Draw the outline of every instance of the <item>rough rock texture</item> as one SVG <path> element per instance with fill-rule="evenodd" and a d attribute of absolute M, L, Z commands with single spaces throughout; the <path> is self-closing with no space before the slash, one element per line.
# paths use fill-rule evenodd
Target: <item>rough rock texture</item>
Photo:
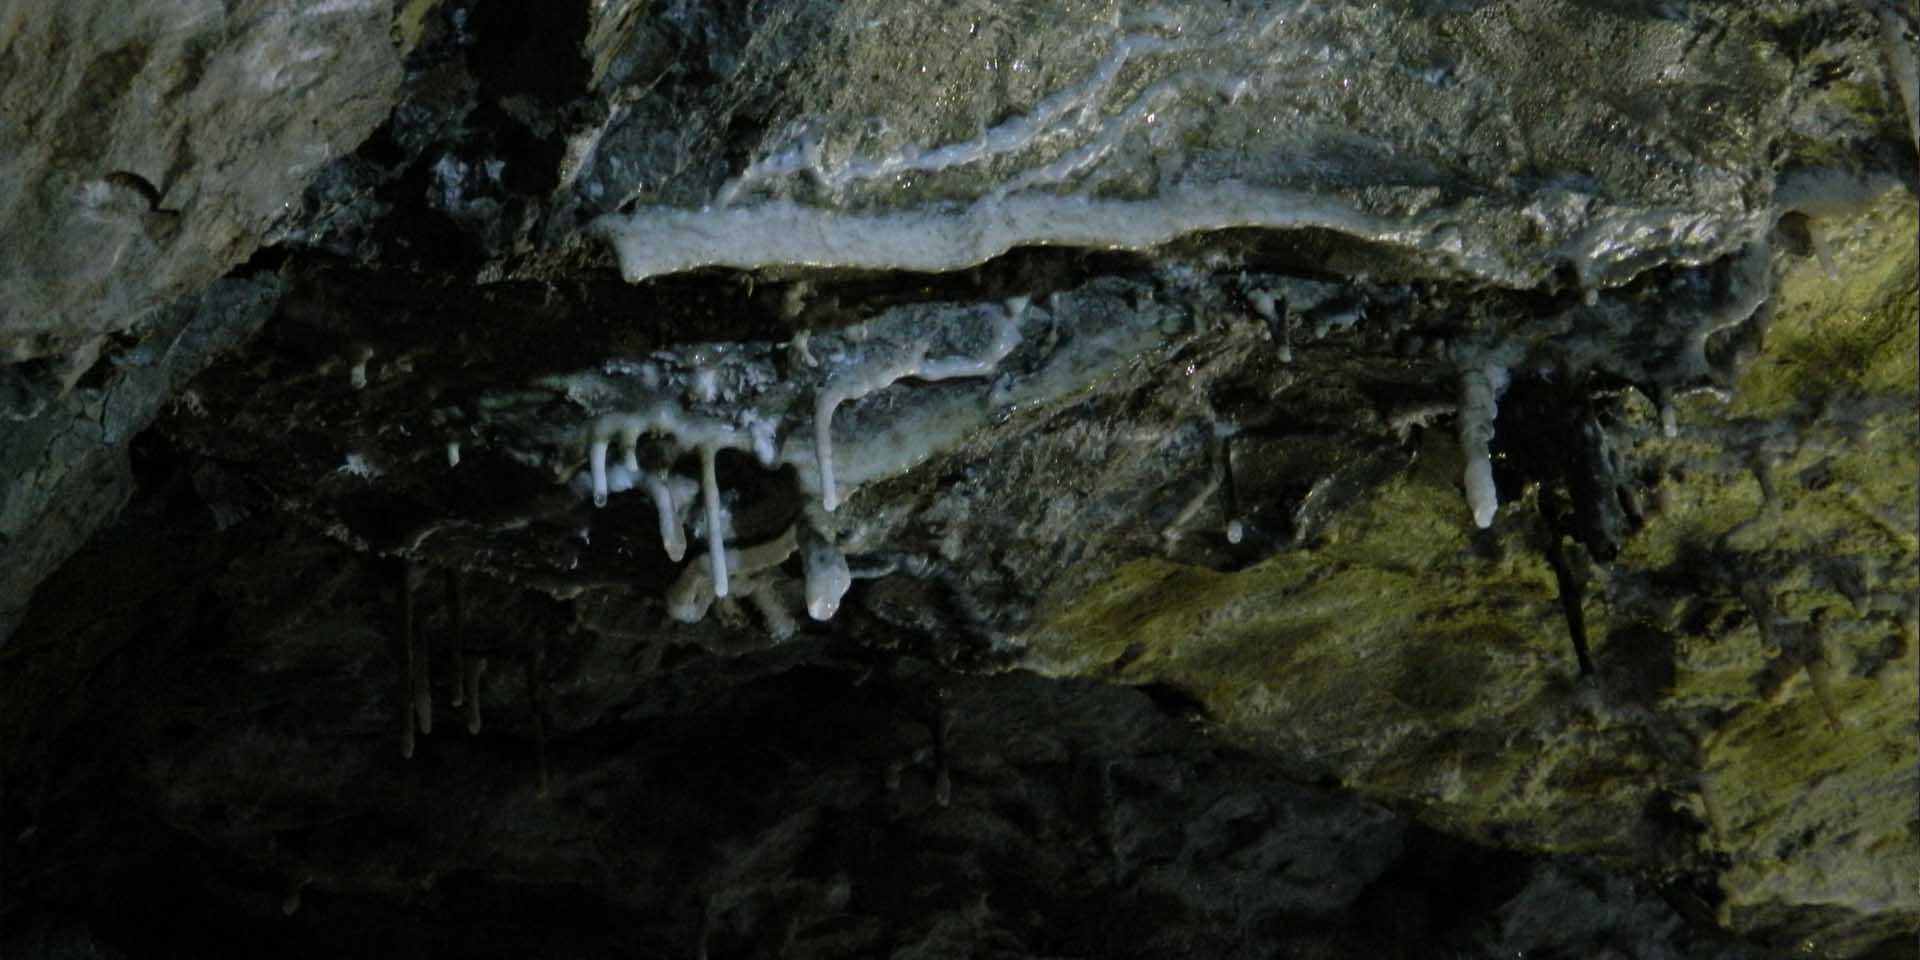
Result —
<path fill-rule="evenodd" d="M 145 334 L 129 348 L 114 352 L 102 366 L 36 415 L 12 423 L 0 453 L 6 475 L 17 479 L 0 490 L 0 543 L 6 547 L 7 564 L 0 572 L 0 638 L 12 634 L 37 584 L 121 507 L 132 489 L 127 443 L 167 407 L 206 417 L 205 403 L 198 392 L 181 387 L 219 354 L 252 336 L 272 313 L 285 286 L 277 276 L 266 274 L 247 278 L 231 277 L 214 282 L 201 294 L 183 298 L 145 323 Z"/>
<path fill-rule="evenodd" d="M 1532 457 L 1575 457 L 1564 445 L 1581 424 L 1509 400 L 1503 419 L 1516 472 L 1534 472 L 1540 484 L 1477 543 L 1453 490 L 1459 457 L 1445 433 L 1409 441 L 1398 474 L 1365 466 L 1374 488 L 1345 510 L 1317 515 L 1311 490 L 1293 520 L 1311 523 L 1311 542 L 1229 573 L 1158 557 L 1136 559 L 1067 593 L 1036 632 L 1031 661 L 1047 671 L 1176 685 L 1199 696 L 1225 728 L 1370 795 L 1419 806 L 1425 819 L 1492 842 L 1649 857 L 1649 863 L 1720 862 L 1721 921 L 1847 952 L 1912 924 L 1808 909 L 1912 901 L 1920 857 L 1912 830 L 1913 766 L 1916 496 L 1914 204 L 1898 192 L 1853 216 L 1821 224 L 1835 273 L 1810 256 L 1784 266 L 1765 352 L 1743 372 L 1728 404 L 1704 394 L 1680 403 L 1676 437 L 1664 437 L 1652 404 L 1628 395 L 1608 404 L 1609 434 L 1633 466 L 1647 518 L 1606 563 L 1577 518 L 1565 548 L 1541 546 L 1563 534 L 1536 519 L 1560 479 Z M 1599 669 L 1592 680 L 1574 680 L 1554 551 L 1562 550 Z M 1249 466 L 1323 440 L 1310 434 L 1241 442 L 1235 462 Z M 1523 412 L 1550 418 L 1543 424 L 1514 423 Z M 1326 473 L 1329 493 L 1343 481 L 1337 468 Z"/>
<path fill-rule="evenodd" d="M 130 328 L 183 294 L 195 292 L 247 257 L 315 171 L 359 144 L 390 110 L 401 70 L 387 4 L 337 0 L 321 3 L 62 4 L 43 9 L 14 8 L 0 28 L 0 101 L 5 111 L 0 138 L 6 206 L 0 213 L 0 242 L 10 252 L 0 281 L 5 313 L 0 316 L 0 354 L 15 362 L 86 349 L 99 338 Z"/>
<path fill-rule="evenodd" d="M 9 634 L 35 583 L 69 555 L 126 496 L 125 440 L 145 427 L 173 391 L 215 355 L 246 339 L 264 318 L 250 293 L 210 291 L 215 280 L 249 258 L 268 229 L 283 221 L 313 173 L 358 146 L 392 109 L 407 37 L 383 3 L 334 0 L 324 3 L 26 4 L 0 11 L 0 248 L 0 423 L 6 489 L 0 491 L 0 638 Z"/>
<path fill-rule="evenodd" d="M 0 950 L 27 955 L 198 953 L 215 940 L 282 955 L 1043 956 L 1902 956 L 1920 929 L 1920 681 L 1920 341 L 1911 9 L 1862 3 L 811 3 L 446 2 L 0 14 L 7 265 L 0 388 L 0 768 L 5 774 Z"/>

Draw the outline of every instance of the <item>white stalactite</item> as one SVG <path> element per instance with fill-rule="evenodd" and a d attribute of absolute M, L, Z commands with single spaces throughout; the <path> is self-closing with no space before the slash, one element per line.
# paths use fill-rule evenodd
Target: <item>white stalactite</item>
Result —
<path fill-rule="evenodd" d="M 597 435 L 592 441 L 590 447 L 590 469 L 592 477 L 592 493 L 594 505 L 598 507 L 605 507 L 609 493 L 606 462 L 609 443 L 607 438 Z"/>
<path fill-rule="evenodd" d="M 641 479 L 656 507 L 660 535 L 669 559 L 677 563 L 684 558 L 687 546 L 671 485 L 664 474 L 643 474 Z"/>
<path fill-rule="evenodd" d="M 1467 499 L 1477 527 L 1490 528 L 1498 509 L 1498 495 L 1493 476 L 1490 455 L 1490 444 L 1494 436 L 1494 422 L 1497 415 L 1497 395 L 1508 379 L 1505 371 L 1498 366 L 1468 369 L 1462 374 L 1459 416 L 1459 437 L 1465 459 L 1464 482 Z"/>
<path fill-rule="evenodd" d="M 702 493 L 706 514 L 712 589 L 716 597 L 727 597 L 729 587 L 724 540 L 723 519 L 716 475 L 717 449 L 711 445 L 703 445 L 700 451 L 702 478 Z"/>
<path fill-rule="evenodd" d="M 834 413 L 840 404 L 861 398 L 901 380 L 910 378 L 928 381 L 987 376 L 1022 342 L 1020 324 L 1030 301 L 1028 297 L 1020 296 L 1005 300 L 1002 314 L 996 322 L 994 336 L 986 351 L 979 357 L 957 357 L 934 361 L 926 360 L 927 343 L 916 343 L 905 355 L 887 362 L 856 365 L 830 380 L 817 396 L 814 421 L 816 456 L 823 506 L 829 513 L 837 508 L 839 501 L 834 472 L 831 429 Z"/>
<path fill-rule="evenodd" d="M 850 588 L 852 577 L 844 556 L 829 537 L 817 532 L 809 532 L 803 539 L 802 557 L 805 576 L 805 590 L 808 614 L 814 620 L 823 622 L 831 619 L 835 614 L 846 591 Z"/>

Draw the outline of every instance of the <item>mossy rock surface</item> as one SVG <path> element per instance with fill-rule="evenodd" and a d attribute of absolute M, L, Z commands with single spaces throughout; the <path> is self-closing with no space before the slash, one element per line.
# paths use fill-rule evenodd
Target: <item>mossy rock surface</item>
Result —
<path fill-rule="evenodd" d="M 1219 732 L 1456 832 L 1505 844 L 1639 861 L 1649 871 L 1689 862 L 1718 878 L 1722 924 L 1814 950 L 1848 953 L 1920 924 L 1920 833 L 1916 833 L 1916 610 L 1920 488 L 1914 199 L 1895 189 L 1853 209 L 1810 220 L 1820 242 L 1803 256 L 1776 256 L 1772 323 L 1728 403 L 1701 394 L 1677 401 L 1677 435 L 1664 437 L 1651 403 L 1622 404 L 1632 461 L 1649 477 L 1647 520 L 1612 563 L 1586 565 L 1582 611 L 1599 670 L 1578 678 L 1553 573 L 1542 553 L 1532 496 L 1505 505 L 1493 529 L 1476 538 L 1456 480 L 1461 462 L 1448 430 L 1431 433 L 1411 464 L 1326 524 L 1321 540 L 1229 573 L 1146 556 L 1123 563 L 1097 586 L 1054 598 L 1028 636 L 1028 663 L 1040 671 L 1173 686 L 1196 697 Z"/>

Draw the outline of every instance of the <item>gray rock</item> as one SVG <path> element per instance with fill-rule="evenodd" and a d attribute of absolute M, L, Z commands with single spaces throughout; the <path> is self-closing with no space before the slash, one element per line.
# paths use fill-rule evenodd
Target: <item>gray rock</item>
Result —
<path fill-rule="evenodd" d="M 323 165 L 351 150 L 386 116 L 401 75 L 386 4 L 344 1 L 314 4 L 272 2 L 127 5 L 64 3 L 13 20 L 0 65 L 0 101 L 8 105 L 0 129 L 0 246 L 9 252 L 0 270 L 0 358 L 13 362 L 79 350 L 97 338 L 132 327 L 245 260 L 270 226 L 287 215 L 294 196 Z"/>

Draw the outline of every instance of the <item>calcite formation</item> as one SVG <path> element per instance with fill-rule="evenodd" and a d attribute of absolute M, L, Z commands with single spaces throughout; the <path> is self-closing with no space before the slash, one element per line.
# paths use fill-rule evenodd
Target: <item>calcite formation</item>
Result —
<path fill-rule="evenodd" d="M 1038 956 L 1890 956 L 1920 929 L 1914 808 L 1920 572 L 1913 11 L 1881 1 L 1596 4 L 1575 0 L 1163 3 L 1146 0 L 860 0 L 127 4 L 77 1 L 0 18 L 0 858 L 0 954 L 205 954 L 214 940 L 285 955 Z"/>

